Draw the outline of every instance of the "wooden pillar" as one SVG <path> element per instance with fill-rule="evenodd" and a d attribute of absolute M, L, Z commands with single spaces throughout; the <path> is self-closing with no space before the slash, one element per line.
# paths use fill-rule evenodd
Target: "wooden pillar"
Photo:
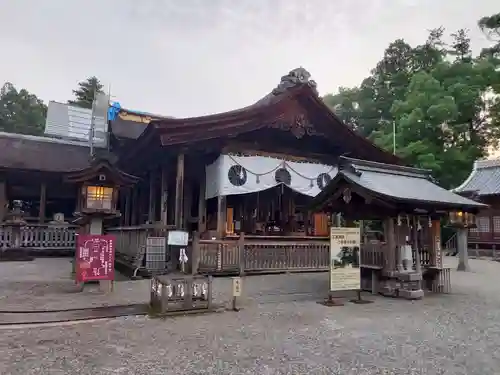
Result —
<path fill-rule="evenodd" d="M 201 235 L 202 234 L 206 231 L 206 201 L 205 197 L 206 181 L 205 170 L 202 177 L 200 180 L 198 208 L 198 231 Z"/>
<path fill-rule="evenodd" d="M 46 184 L 42 181 L 40 188 L 39 217 L 39 223 L 44 223 L 46 211 Z"/>
<path fill-rule="evenodd" d="M 130 226 L 131 224 L 131 215 L 132 195 L 132 191 L 129 187 L 128 189 L 124 191 L 125 197 L 125 203 L 123 221 L 123 225 L 126 226 Z"/>
<path fill-rule="evenodd" d="M 155 186 L 156 188 L 156 170 L 151 170 L 149 173 L 149 192 L 148 196 L 149 200 L 148 205 L 148 221 L 153 224 L 156 220 L 156 199 L 155 195 L 156 191 Z"/>
<path fill-rule="evenodd" d="M 226 197 L 224 196 L 218 196 L 217 199 L 217 235 L 219 239 L 224 237 L 225 236 L 226 228 L 226 209 L 227 211 Z"/>
<path fill-rule="evenodd" d="M 431 246 L 432 250 L 431 259 L 431 265 L 435 267 L 440 269 L 443 267 L 442 260 L 441 237 L 441 233 L 440 220 L 433 220 L 431 223 L 431 242 L 432 240 Z"/>
<path fill-rule="evenodd" d="M 422 273 L 421 259 L 420 254 L 420 250 L 421 250 L 419 245 L 424 245 L 418 242 L 418 234 L 419 218 L 416 216 L 414 216 L 412 222 L 413 226 L 412 233 L 413 240 L 412 242 L 412 246 L 415 250 L 415 268 L 417 273 Z M 411 269 L 412 265 L 411 263 L 408 268 Z"/>
<path fill-rule="evenodd" d="M 395 271 L 395 258 L 396 246 L 395 237 L 394 218 L 387 218 L 384 223 L 385 235 L 387 246 L 387 253 L 386 260 L 387 262 L 386 267 L 388 271 Z"/>
<path fill-rule="evenodd" d="M 132 202 L 131 209 L 130 226 L 134 226 L 138 224 L 138 214 L 139 196 L 138 185 L 134 186 L 131 192 L 131 200 Z"/>
<path fill-rule="evenodd" d="M 7 205 L 8 205 L 7 193 L 7 189 L 6 182 L 0 180 L 0 223 L 4 221 L 5 216 L 7 213 L 8 209 Z"/>
<path fill-rule="evenodd" d="M 200 260 L 200 256 L 199 231 L 198 233 L 197 231 L 193 233 L 192 247 L 191 262 L 191 271 L 192 275 L 194 275 L 198 273 L 199 264 Z"/>
<path fill-rule="evenodd" d="M 166 166 L 162 166 L 161 173 L 161 219 L 162 225 L 166 226 L 168 223 L 168 179 L 167 168 Z"/>
<path fill-rule="evenodd" d="M 183 210 L 184 206 L 184 175 L 185 159 L 185 155 L 181 153 L 178 155 L 177 160 L 176 188 L 175 203 L 175 225 L 177 229 L 184 229 L 184 214 Z"/>
<path fill-rule="evenodd" d="M 468 258 L 468 241 L 467 237 L 468 233 L 468 228 L 457 228 L 457 244 L 459 260 L 457 271 L 463 271 L 467 272 L 471 270 L 470 269 Z"/>
<path fill-rule="evenodd" d="M 183 212 L 184 218 L 184 223 L 183 227 L 185 228 L 189 228 L 190 226 L 192 214 L 191 216 L 192 209 L 191 211 L 192 205 L 192 180 L 187 180 L 189 181 L 185 181 L 183 194 L 184 196 Z"/>

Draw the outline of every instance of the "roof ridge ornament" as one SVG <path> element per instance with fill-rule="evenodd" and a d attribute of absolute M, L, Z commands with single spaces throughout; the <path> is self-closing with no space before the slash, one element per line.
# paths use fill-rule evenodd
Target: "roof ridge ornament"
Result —
<path fill-rule="evenodd" d="M 318 94 L 316 81 L 310 79 L 311 75 L 304 67 L 300 67 L 292 70 L 286 75 L 281 77 L 281 80 L 277 87 L 272 91 L 272 95 L 278 95 L 283 93 L 290 89 L 303 84 L 306 84 L 313 88 L 316 94 Z"/>

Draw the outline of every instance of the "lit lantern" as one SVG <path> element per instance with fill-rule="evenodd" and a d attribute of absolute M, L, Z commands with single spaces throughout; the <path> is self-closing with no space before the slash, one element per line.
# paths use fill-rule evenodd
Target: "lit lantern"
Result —
<path fill-rule="evenodd" d="M 451 226 L 456 227 L 464 228 L 473 227 L 475 226 L 475 215 L 471 213 L 460 211 L 454 211 L 449 213 L 449 222 Z"/>
<path fill-rule="evenodd" d="M 94 159 L 88 167 L 82 170 L 68 173 L 65 181 L 76 184 L 80 184 L 80 193 L 75 214 L 79 216 L 93 216 L 97 215 L 106 218 L 111 217 L 115 217 L 120 214 L 117 206 L 119 189 L 122 187 L 129 187 L 133 185 L 138 181 L 137 177 L 124 173 L 106 159 Z"/>
<path fill-rule="evenodd" d="M 82 188 L 82 211 L 85 212 L 91 211 L 92 212 L 115 212 L 117 204 L 117 189 L 111 186 L 93 185 L 83 185 Z"/>

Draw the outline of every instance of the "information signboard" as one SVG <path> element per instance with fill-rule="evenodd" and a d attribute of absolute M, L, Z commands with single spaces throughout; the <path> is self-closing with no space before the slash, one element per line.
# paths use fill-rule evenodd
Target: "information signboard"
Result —
<path fill-rule="evenodd" d="M 331 227 L 330 238 L 330 291 L 336 291 L 359 290 L 361 286 L 360 268 L 359 267 L 359 248 L 361 243 L 360 228 Z"/>
<path fill-rule="evenodd" d="M 82 282 L 100 280 L 114 280 L 115 237 L 111 235 L 94 235 L 82 234 L 77 236 L 76 267 L 76 282 Z"/>
<path fill-rule="evenodd" d="M 169 245 L 178 246 L 187 246 L 189 238 L 188 233 L 187 231 L 175 230 L 173 230 L 168 232 L 167 244 Z"/>

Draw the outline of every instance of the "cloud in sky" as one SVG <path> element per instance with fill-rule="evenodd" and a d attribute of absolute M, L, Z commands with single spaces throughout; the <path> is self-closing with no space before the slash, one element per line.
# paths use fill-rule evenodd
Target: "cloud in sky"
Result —
<path fill-rule="evenodd" d="M 321 93 L 334 92 L 341 86 L 351 86 L 359 83 L 380 58 L 388 42 L 402 37 L 413 43 L 424 42 L 428 29 L 444 25 L 450 32 L 460 28 L 469 28 L 476 50 L 488 43 L 475 25 L 479 18 L 499 11 L 495 0 L 243 0 L 155 0 L 141 1 L 93 0 L 79 1 L 57 0 L 0 0 L 0 47 L 0 82 L 10 81 L 33 92 L 45 100 L 67 101 L 78 82 L 92 75 L 98 76 L 111 90 L 112 94 L 124 107 L 173 116 L 191 116 L 219 112 L 249 105 L 268 93 L 289 70 L 302 66 L 310 71 Z"/>

